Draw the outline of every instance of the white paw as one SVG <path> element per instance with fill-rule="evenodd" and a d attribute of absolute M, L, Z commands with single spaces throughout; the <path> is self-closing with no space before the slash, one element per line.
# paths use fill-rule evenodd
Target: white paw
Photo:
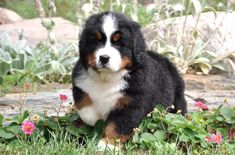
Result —
<path fill-rule="evenodd" d="M 113 153 L 117 154 L 121 153 L 121 148 L 118 144 L 116 145 L 109 144 L 103 139 L 101 139 L 98 144 L 97 149 L 98 152 L 103 152 L 108 151 L 115 152 Z"/>

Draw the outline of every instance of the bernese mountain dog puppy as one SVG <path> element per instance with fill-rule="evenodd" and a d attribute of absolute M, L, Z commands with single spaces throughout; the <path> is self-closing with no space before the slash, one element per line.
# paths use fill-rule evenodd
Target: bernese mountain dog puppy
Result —
<path fill-rule="evenodd" d="M 87 124 L 93 126 L 98 120 L 102 119 L 106 121 L 106 126 L 104 130 L 104 136 L 99 143 L 98 146 L 107 145 L 112 148 L 117 138 L 121 144 L 127 141 L 132 133 L 134 128 L 138 127 L 141 121 L 148 113 L 152 111 L 157 104 L 161 104 L 165 107 L 169 107 L 173 104 L 175 108 L 169 110 L 171 113 L 180 110 L 183 115 L 187 112 L 186 103 L 184 96 L 184 82 L 181 77 L 176 68 L 168 59 L 158 54 L 146 50 L 146 45 L 139 26 L 140 25 L 121 14 L 110 12 L 104 12 L 99 14 L 93 15 L 87 19 L 85 26 L 80 37 L 79 46 L 79 50 L 80 58 L 75 66 L 73 70 L 72 77 L 74 104 L 82 120 Z"/>

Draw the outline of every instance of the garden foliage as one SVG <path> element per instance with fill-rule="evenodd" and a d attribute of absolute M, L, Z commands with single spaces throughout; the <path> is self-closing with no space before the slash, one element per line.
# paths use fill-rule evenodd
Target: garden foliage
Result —
<path fill-rule="evenodd" d="M 215 148 L 220 149 L 228 154 L 233 152 L 235 148 L 235 108 L 230 108 L 226 105 L 222 105 L 216 109 L 209 111 L 204 111 L 200 110 L 190 113 L 185 116 L 180 115 L 180 111 L 176 114 L 168 113 L 162 106 L 158 105 L 152 112 L 147 115 L 141 123 L 138 128 L 133 129 L 133 134 L 131 140 L 126 144 L 124 148 L 130 146 L 136 149 L 145 150 L 158 150 L 160 146 L 162 151 L 166 147 L 170 147 L 166 149 L 172 151 L 179 150 L 189 152 L 200 150 L 212 150 Z M 10 119 L 0 115 L 0 142 L 6 144 L 17 139 L 22 140 L 30 141 L 30 137 L 34 137 L 39 135 L 43 137 L 48 141 L 53 135 L 53 133 L 58 133 L 65 134 L 73 139 L 78 139 L 82 143 L 86 143 L 84 140 L 88 138 L 88 140 L 95 137 L 97 140 L 101 138 L 105 123 L 101 120 L 96 123 L 94 127 L 91 127 L 85 124 L 79 119 L 79 114 L 72 112 L 68 113 L 63 116 L 52 116 L 50 117 L 44 114 L 40 114 L 32 116 L 31 117 L 28 111 L 24 111 L 21 115 L 17 115 Z M 32 135 L 27 135 L 22 126 L 26 120 L 35 123 L 36 129 Z M 218 135 L 222 135 L 217 140 L 211 139 L 207 139 Z M 25 139 L 26 135 L 29 138 Z"/>

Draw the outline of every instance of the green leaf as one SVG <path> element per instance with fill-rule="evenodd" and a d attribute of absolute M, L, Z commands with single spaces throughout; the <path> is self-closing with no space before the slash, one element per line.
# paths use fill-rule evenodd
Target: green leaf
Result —
<path fill-rule="evenodd" d="M 199 14 L 201 12 L 202 8 L 201 4 L 199 0 L 192 0 L 192 1 L 196 14 Z"/>
<path fill-rule="evenodd" d="M 147 133 L 143 133 L 142 135 L 141 133 L 140 140 L 141 141 L 148 142 L 152 142 L 157 140 L 157 139 L 153 134 Z"/>
<path fill-rule="evenodd" d="M 5 131 L 5 129 L 0 127 L 0 137 L 6 139 L 10 139 L 14 137 L 15 135 L 12 133 Z"/>
<path fill-rule="evenodd" d="M 0 127 L 2 127 L 4 119 L 3 115 L 1 113 L 0 115 Z"/>
<path fill-rule="evenodd" d="M 11 121 L 18 124 L 22 124 L 25 119 L 28 118 L 29 114 L 27 110 L 23 112 L 21 116 L 19 116 L 17 115 L 12 118 Z"/>
<path fill-rule="evenodd" d="M 20 124 L 22 123 L 22 120 L 20 116 L 17 115 L 15 116 L 10 120 L 15 123 Z"/>
<path fill-rule="evenodd" d="M 224 118 L 220 116 L 216 116 L 215 119 L 219 121 L 224 121 Z"/>
<path fill-rule="evenodd" d="M 83 125 L 83 126 L 79 128 L 74 125 L 75 124 L 71 124 L 66 128 L 66 132 L 67 131 L 71 134 L 76 136 L 83 135 L 87 135 L 91 133 L 91 128 L 89 126 L 85 125 Z"/>
<path fill-rule="evenodd" d="M 220 109 L 220 114 L 224 117 L 226 122 L 229 123 L 235 123 L 235 119 L 234 114 L 235 114 L 234 110 L 229 108 L 229 107 L 222 106 Z"/>
<path fill-rule="evenodd" d="M 59 126 L 57 121 L 54 120 L 58 118 L 54 118 L 50 117 L 47 121 L 46 123 L 48 127 L 55 131 L 59 129 Z"/>
<path fill-rule="evenodd" d="M 191 129 L 189 128 L 185 128 L 184 130 L 183 128 L 183 133 L 190 137 L 194 137 L 197 133 Z"/>
<path fill-rule="evenodd" d="M 3 78 L 4 77 L 0 76 L 0 85 L 3 84 Z"/>
<path fill-rule="evenodd" d="M 190 139 L 190 137 L 184 134 L 183 134 L 179 136 L 179 140 L 183 142 L 188 142 Z"/>
<path fill-rule="evenodd" d="M 137 143 L 139 141 L 139 137 L 138 133 L 135 133 L 132 138 L 132 142 L 135 143 Z"/>
<path fill-rule="evenodd" d="M 157 141 L 164 141 L 166 138 L 166 133 L 162 130 L 158 130 L 154 132 L 154 135 L 157 139 Z"/>
<path fill-rule="evenodd" d="M 213 64 L 212 67 L 216 68 L 223 71 L 226 71 L 225 65 L 222 63 L 216 63 L 218 64 Z"/>
<path fill-rule="evenodd" d="M 159 112 L 163 112 L 165 109 L 161 104 L 157 104 L 155 108 L 157 108 Z"/>
<path fill-rule="evenodd" d="M 212 68 L 209 64 L 203 63 L 199 63 L 199 66 L 203 73 L 206 75 L 210 72 Z"/>
<path fill-rule="evenodd" d="M 10 126 L 6 128 L 6 130 L 15 134 L 18 134 L 22 132 L 21 126 L 19 125 L 13 125 L 15 126 Z"/>
<path fill-rule="evenodd" d="M 28 119 L 29 113 L 29 112 L 27 110 L 23 112 L 22 117 L 21 124 L 27 117 Z"/>
<path fill-rule="evenodd" d="M 8 73 L 10 69 L 10 64 L 4 61 L 0 61 L 0 76 L 2 76 Z"/>
<path fill-rule="evenodd" d="M 105 122 L 102 120 L 98 120 L 95 124 L 94 128 L 95 132 L 99 135 L 102 135 L 104 127 L 105 127 Z"/>

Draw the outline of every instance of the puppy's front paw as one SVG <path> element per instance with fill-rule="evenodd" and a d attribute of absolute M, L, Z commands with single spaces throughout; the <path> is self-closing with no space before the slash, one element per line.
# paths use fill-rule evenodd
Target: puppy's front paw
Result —
<path fill-rule="evenodd" d="M 108 151 L 112 152 L 116 154 L 121 154 L 121 147 L 119 143 L 117 142 L 116 144 L 112 144 L 108 143 L 108 141 L 104 138 L 100 140 L 97 147 L 97 151 L 99 152 L 103 152 Z"/>

